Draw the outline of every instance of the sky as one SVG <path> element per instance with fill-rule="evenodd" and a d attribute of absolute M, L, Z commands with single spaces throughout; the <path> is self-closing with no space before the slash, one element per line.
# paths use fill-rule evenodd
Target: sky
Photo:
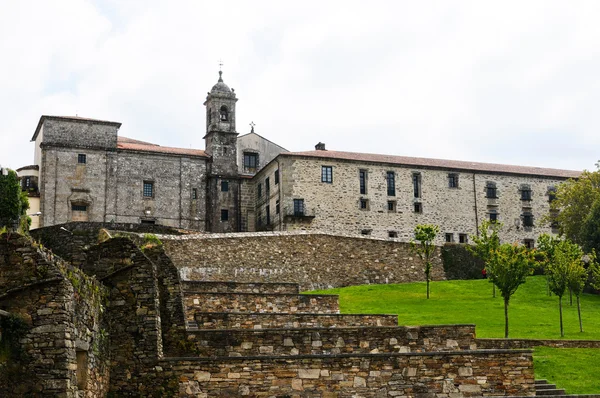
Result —
<path fill-rule="evenodd" d="M 77 116 L 122 122 L 119 135 L 167 146 L 204 149 L 204 99 L 218 78 L 219 63 L 222 59 L 223 80 L 237 92 L 237 132 L 247 134 L 253 120 L 257 133 L 292 151 L 312 150 L 319 141 L 332 150 L 536 166 L 577 170 L 594 170 L 600 155 L 600 1 L 489 1 L 319 0 L 289 1 L 111 0 L 97 1 L 75 0 L 33 1 L 0 0 L 0 165 L 14 169 L 33 163 L 34 146 L 30 141 L 41 115 Z"/>

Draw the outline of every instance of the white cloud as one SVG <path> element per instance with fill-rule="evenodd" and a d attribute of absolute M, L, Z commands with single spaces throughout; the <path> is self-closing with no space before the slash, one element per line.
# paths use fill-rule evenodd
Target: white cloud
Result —
<path fill-rule="evenodd" d="M 245 133 L 251 120 L 257 123 L 257 132 L 291 150 L 305 150 L 322 140 L 332 149 L 522 164 L 575 169 L 592 168 L 598 156 L 600 118 L 594 108 L 599 101 L 600 27 L 595 21 L 600 4 L 592 1 L 462 2 L 346 1 L 307 1 L 300 3 L 273 1 L 235 1 L 213 2 L 183 1 L 102 1 L 12 2 L 0 0 L 0 106 L 3 123 L 0 128 L 0 164 L 15 168 L 31 163 L 34 152 L 29 140 L 41 114 L 73 115 L 122 121 L 121 134 L 166 145 L 203 148 L 204 111 L 202 102 L 217 78 L 217 59 L 224 59 L 224 79 L 238 93 L 238 132 Z"/>

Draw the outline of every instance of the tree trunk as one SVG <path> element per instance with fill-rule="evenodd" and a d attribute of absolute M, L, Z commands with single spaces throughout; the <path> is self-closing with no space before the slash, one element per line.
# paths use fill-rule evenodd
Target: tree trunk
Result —
<path fill-rule="evenodd" d="M 427 279 L 427 283 L 426 281 L 427 289 L 427 299 L 431 298 L 430 297 L 430 281 L 428 277 Z"/>
<path fill-rule="evenodd" d="M 580 299 L 579 295 L 576 296 L 577 304 L 578 314 L 579 320 L 580 332 L 583 332 L 582 322 L 580 306 Z"/>
<path fill-rule="evenodd" d="M 574 305 L 573 304 L 572 295 L 572 291 L 573 290 L 569 289 L 569 296 L 570 306 Z"/>
<path fill-rule="evenodd" d="M 561 337 L 564 337 L 563 321 L 562 306 L 562 296 L 559 296 L 559 305 L 560 323 L 560 329 Z"/>
<path fill-rule="evenodd" d="M 505 338 L 508 338 L 509 336 L 509 324 L 508 311 L 509 299 L 505 298 L 504 301 L 504 305 L 505 325 Z"/>
<path fill-rule="evenodd" d="M 425 271 L 426 277 L 426 294 L 428 300 L 430 297 L 430 279 L 431 269 L 431 265 L 427 260 L 426 265 Z"/>

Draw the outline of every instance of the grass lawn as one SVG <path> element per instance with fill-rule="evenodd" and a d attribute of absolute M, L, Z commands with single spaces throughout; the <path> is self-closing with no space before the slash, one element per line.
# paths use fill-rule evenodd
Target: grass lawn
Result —
<path fill-rule="evenodd" d="M 340 295 L 340 309 L 342 313 L 377 313 L 398 314 L 400 325 L 454 324 L 463 323 L 476 324 L 477 338 L 504 338 L 504 324 L 503 301 L 498 292 L 496 299 L 492 297 L 492 285 L 486 280 L 469 281 L 449 281 L 431 282 L 431 299 L 426 299 L 425 283 L 415 283 L 384 285 L 366 285 L 319 291 L 307 292 L 335 294 Z M 556 296 L 549 297 L 546 292 L 546 279 L 542 276 L 528 277 L 527 282 L 520 287 L 512 298 L 509 307 L 509 338 L 560 339 L 558 300 Z M 539 346 L 534 353 L 536 378 L 545 378 L 572 393 L 600 393 L 600 384 L 595 369 L 600 359 L 600 349 L 554 349 Z M 584 332 L 580 333 L 575 298 L 571 307 L 567 296 L 563 297 L 563 312 L 565 339 L 583 339 L 600 340 L 600 296 L 584 294 L 581 298 L 582 315 Z"/>

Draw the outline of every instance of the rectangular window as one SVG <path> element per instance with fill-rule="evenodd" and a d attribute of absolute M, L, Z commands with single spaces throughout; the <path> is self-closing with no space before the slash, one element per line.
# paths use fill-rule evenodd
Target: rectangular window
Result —
<path fill-rule="evenodd" d="M 387 208 L 388 212 L 396 212 L 397 204 L 397 202 L 395 201 L 388 201 L 387 204 Z"/>
<path fill-rule="evenodd" d="M 327 183 L 332 183 L 333 179 L 332 174 L 332 166 L 322 166 L 322 182 Z"/>
<path fill-rule="evenodd" d="M 278 199 L 276 202 L 276 214 L 280 214 L 280 202 Z"/>
<path fill-rule="evenodd" d="M 228 192 L 229 190 L 229 185 L 228 181 L 224 180 L 222 180 L 221 183 L 221 191 L 224 192 Z"/>
<path fill-rule="evenodd" d="M 497 222 L 498 220 L 498 213 L 494 211 L 490 211 L 489 214 L 489 221 L 492 222 Z"/>
<path fill-rule="evenodd" d="M 257 217 L 257 222 L 258 226 L 262 226 L 262 213 L 263 212 L 259 211 Z"/>
<path fill-rule="evenodd" d="M 270 180 L 268 176 L 265 180 L 265 191 L 267 198 L 269 197 L 270 193 Z"/>
<path fill-rule="evenodd" d="M 359 206 L 360 209 L 363 210 L 368 210 L 368 199 L 360 199 Z"/>
<path fill-rule="evenodd" d="M 521 200 L 528 201 L 532 200 L 531 199 L 531 189 L 529 188 L 522 188 L 521 191 Z"/>
<path fill-rule="evenodd" d="M 398 236 L 398 232 L 396 231 L 388 231 L 388 237 L 391 238 L 397 238 Z"/>
<path fill-rule="evenodd" d="M 260 183 L 258 183 L 257 188 L 257 196 L 258 198 L 262 198 L 262 184 Z"/>
<path fill-rule="evenodd" d="M 150 198 L 154 197 L 154 183 L 151 181 L 143 181 L 143 197 Z"/>
<path fill-rule="evenodd" d="M 270 210 L 270 206 L 268 205 L 267 204 L 265 212 L 266 214 L 266 224 L 269 225 L 271 224 Z"/>
<path fill-rule="evenodd" d="M 228 221 L 228 210 L 226 209 L 221 209 L 221 221 Z"/>
<path fill-rule="evenodd" d="M 255 153 L 244 152 L 243 157 L 243 161 L 244 171 L 246 172 L 250 172 L 252 173 L 257 171 L 259 162 L 258 161 L 258 155 L 259 154 Z"/>
<path fill-rule="evenodd" d="M 421 174 L 419 173 L 413 173 L 412 179 L 413 185 L 413 192 L 414 198 L 420 198 L 421 196 Z"/>
<path fill-rule="evenodd" d="M 497 190 L 496 185 L 492 183 L 488 183 L 486 186 L 486 197 L 489 198 L 497 198 Z"/>
<path fill-rule="evenodd" d="M 465 244 L 468 243 L 468 235 L 466 234 L 459 234 L 459 243 Z"/>
<path fill-rule="evenodd" d="M 532 227 L 534 226 L 533 219 L 533 215 L 528 213 L 524 213 L 522 217 L 523 217 L 523 226 L 526 227 Z"/>
<path fill-rule="evenodd" d="M 448 174 L 448 187 L 451 188 L 458 188 L 458 174 L 450 173 L 452 174 Z"/>
<path fill-rule="evenodd" d="M 417 202 L 415 203 L 414 204 L 414 212 L 417 213 L 422 213 L 422 204 Z"/>
<path fill-rule="evenodd" d="M 365 236 L 371 235 L 372 229 L 362 229 L 361 231 L 361 235 L 367 235 Z"/>
<path fill-rule="evenodd" d="M 143 219 L 139 221 L 142 223 L 140 224 L 146 224 L 155 225 L 156 223 L 156 221 L 154 220 Z"/>
<path fill-rule="evenodd" d="M 454 234 L 452 233 L 446 233 L 445 236 L 445 242 L 450 243 L 454 242 Z"/>
<path fill-rule="evenodd" d="M 26 189 L 31 187 L 31 177 L 29 176 L 25 177 L 24 178 L 23 183 L 23 187 Z"/>
<path fill-rule="evenodd" d="M 78 163 L 81 164 L 86 164 L 86 154 L 78 154 Z"/>
<path fill-rule="evenodd" d="M 76 204 L 72 204 L 71 207 L 72 211 L 79 211 L 83 212 L 87 211 L 87 207 L 86 205 Z"/>
<path fill-rule="evenodd" d="M 274 175 L 274 182 L 276 185 L 279 184 L 279 169 L 276 169 Z"/>
<path fill-rule="evenodd" d="M 198 188 L 192 188 L 192 199 L 196 199 L 198 198 L 197 189 Z"/>
<path fill-rule="evenodd" d="M 525 239 L 523 240 L 523 244 L 526 248 L 530 249 L 534 249 L 535 245 L 535 241 L 532 239 Z"/>
<path fill-rule="evenodd" d="M 395 188 L 395 173 L 392 171 L 388 171 L 386 175 L 387 185 L 387 195 L 390 196 L 395 196 L 396 193 Z"/>
<path fill-rule="evenodd" d="M 304 216 L 304 200 L 302 199 L 295 199 L 293 200 L 294 210 L 294 216 Z"/>
<path fill-rule="evenodd" d="M 548 190 L 548 202 L 552 202 L 557 199 L 556 195 L 556 191 L 557 191 L 555 187 L 549 187 Z"/>
<path fill-rule="evenodd" d="M 360 194 L 365 195 L 367 192 L 367 171 L 365 170 L 359 170 L 359 182 Z"/>

